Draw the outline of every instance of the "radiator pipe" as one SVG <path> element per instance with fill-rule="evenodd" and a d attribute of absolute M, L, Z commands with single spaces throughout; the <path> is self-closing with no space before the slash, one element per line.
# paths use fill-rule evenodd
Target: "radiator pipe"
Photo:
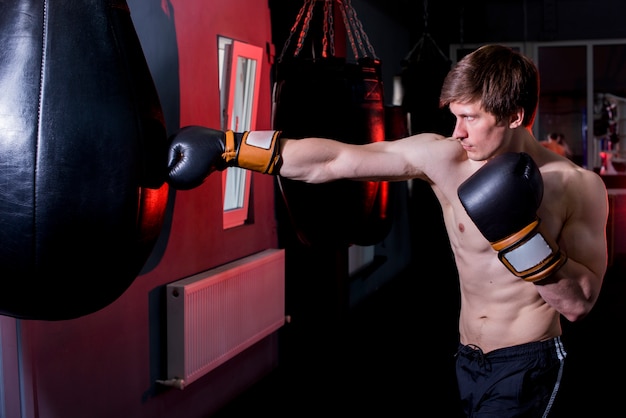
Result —
<path fill-rule="evenodd" d="M 165 386 L 173 387 L 182 390 L 185 388 L 185 381 L 184 379 L 176 378 L 171 378 L 173 379 L 163 380 L 156 380 L 156 382 Z"/>

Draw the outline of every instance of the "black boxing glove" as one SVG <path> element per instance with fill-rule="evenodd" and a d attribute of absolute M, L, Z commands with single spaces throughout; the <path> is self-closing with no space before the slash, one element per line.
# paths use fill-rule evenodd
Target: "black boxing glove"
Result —
<path fill-rule="evenodd" d="M 493 158 L 459 186 L 458 195 L 467 213 L 483 235 L 491 244 L 492 248 L 497 251 L 499 259 L 513 274 L 527 281 L 534 282 L 544 279 L 556 271 L 566 262 L 567 258 L 552 238 L 541 229 L 541 220 L 536 214 L 543 197 L 543 181 L 539 169 L 528 154 L 510 152 Z"/>
<path fill-rule="evenodd" d="M 240 133 L 216 130 L 200 126 L 188 126 L 182 128 L 170 138 L 168 162 L 168 183 L 173 187 L 180 190 L 187 190 L 198 186 L 215 170 L 223 170 L 229 167 L 239 167 L 267 174 L 277 174 L 280 159 L 279 144 L 280 131 L 247 131 Z"/>

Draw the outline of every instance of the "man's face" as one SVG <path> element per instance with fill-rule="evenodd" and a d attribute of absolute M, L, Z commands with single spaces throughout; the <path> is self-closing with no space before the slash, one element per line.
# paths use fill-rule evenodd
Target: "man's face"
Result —
<path fill-rule="evenodd" d="M 502 145 L 509 131 L 506 121 L 497 122 L 494 115 L 485 111 L 479 101 L 468 103 L 451 103 L 449 106 L 451 113 L 455 116 L 456 120 L 455 128 L 452 136 L 460 142 L 467 154 L 469 159 L 479 161 L 488 159 L 495 155 L 498 150 Z"/>

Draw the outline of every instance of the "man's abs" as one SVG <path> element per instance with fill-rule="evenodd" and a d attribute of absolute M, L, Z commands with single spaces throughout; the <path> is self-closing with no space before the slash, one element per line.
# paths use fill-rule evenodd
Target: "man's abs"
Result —
<path fill-rule="evenodd" d="M 461 309 L 459 321 L 460 342 L 465 345 L 474 345 L 480 347 L 482 351 L 486 353 L 501 348 L 532 342 L 546 340 L 561 335 L 560 317 L 558 313 L 548 305 L 538 296 L 534 299 L 529 298 L 523 294 L 513 295 L 507 300 L 498 300 L 498 298 L 476 297 L 469 302 L 462 293 L 461 300 Z"/>

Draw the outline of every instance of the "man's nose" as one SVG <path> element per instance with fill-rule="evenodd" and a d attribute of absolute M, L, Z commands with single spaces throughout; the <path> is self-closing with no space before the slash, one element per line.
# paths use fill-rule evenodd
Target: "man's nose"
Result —
<path fill-rule="evenodd" d="M 467 132 L 462 122 L 463 121 L 458 121 L 455 123 L 455 127 L 452 136 L 459 139 L 464 138 L 467 136 Z"/>

